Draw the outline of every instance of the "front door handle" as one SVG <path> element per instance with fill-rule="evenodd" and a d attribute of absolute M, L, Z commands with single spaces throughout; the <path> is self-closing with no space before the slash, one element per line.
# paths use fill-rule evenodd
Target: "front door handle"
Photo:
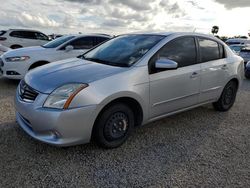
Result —
<path fill-rule="evenodd" d="M 190 78 L 194 78 L 198 77 L 199 74 L 197 72 L 193 72 L 191 76 L 190 77 Z"/>

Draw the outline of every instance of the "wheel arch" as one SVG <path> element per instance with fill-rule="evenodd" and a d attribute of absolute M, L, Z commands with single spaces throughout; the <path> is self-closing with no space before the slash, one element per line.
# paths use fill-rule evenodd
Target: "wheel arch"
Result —
<path fill-rule="evenodd" d="M 29 66 L 28 70 L 30 70 L 37 67 L 50 63 L 49 61 L 43 60 L 39 60 L 41 61 L 37 61 L 33 63 Z"/>
<path fill-rule="evenodd" d="M 96 117 L 94 123 L 92 130 L 91 136 L 91 140 L 93 138 L 93 134 L 95 130 L 94 128 L 96 125 L 99 119 L 103 112 L 111 106 L 120 103 L 124 103 L 122 104 L 128 105 L 133 112 L 135 116 L 135 126 L 139 126 L 142 124 L 144 116 L 143 109 L 143 108 L 139 101 L 136 99 L 130 96 L 126 96 L 122 97 L 116 98 L 107 102 L 108 101 L 105 101 L 105 105 L 103 105 L 101 109 L 99 109 Z"/>

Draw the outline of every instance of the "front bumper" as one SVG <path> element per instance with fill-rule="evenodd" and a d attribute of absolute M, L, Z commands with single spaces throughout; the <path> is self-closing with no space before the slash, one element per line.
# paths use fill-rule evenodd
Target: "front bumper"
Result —
<path fill-rule="evenodd" d="M 6 78 L 13 79 L 23 79 L 25 75 L 27 72 L 28 68 L 27 66 L 28 62 L 22 61 L 24 62 L 4 62 L 2 59 L 3 63 L 1 67 L 0 65 L 0 68 L 2 72 L 2 76 Z"/>
<path fill-rule="evenodd" d="M 95 119 L 95 113 L 96 105 L 94 105 L 83 107 L 66 110 L 60 110 L 44 108 L 42 106 L 44 102 L 48 95 L 44 94 L 39 94 L 36 99 L 33 103 L 24 102 L 19 96 L 17 91 L 15 99 L 16 119 L 21 128 L 28 134 L 32 137 L 38 140 L 48 144 L 59 146 L 68 146 L 87 143 L 90 141 L 91 137 L 92 130 Z"/>

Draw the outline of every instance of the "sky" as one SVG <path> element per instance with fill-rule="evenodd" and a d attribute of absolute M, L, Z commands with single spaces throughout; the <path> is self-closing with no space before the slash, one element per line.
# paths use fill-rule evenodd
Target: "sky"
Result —
<path fill-rule="evenodd" d="M 0 30 L 12 28 L 26 28 L 39 30 L 47 34 L 56 33 L 65 34 L 72 33 L 72 34 L 80 32 L 85 33 L 96 33 L 119 34 L 146 31 L 182 31 L 206 33 L 210 33 L 213 25 L 218 25 L 220 29 L 218 34 L 221 36 L 247 35 L 250 31 L 250 23 L 248 19 L 250 10 L 250 0 L 39 0 L 0 0 Z"/>

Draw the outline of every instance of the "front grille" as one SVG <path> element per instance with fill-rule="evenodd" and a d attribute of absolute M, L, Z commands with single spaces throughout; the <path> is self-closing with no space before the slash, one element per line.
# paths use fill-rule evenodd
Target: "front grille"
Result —
<path fill-rule="evenodd" d="M 38 92 L 37 92 L 32 88 L 29 86 L 22 80 L 20 84 L 19 93 L 20 96 L 23 100 L 27 102 L 31 102 L 35 101 L 36 97 L 38 96 Z"/>

